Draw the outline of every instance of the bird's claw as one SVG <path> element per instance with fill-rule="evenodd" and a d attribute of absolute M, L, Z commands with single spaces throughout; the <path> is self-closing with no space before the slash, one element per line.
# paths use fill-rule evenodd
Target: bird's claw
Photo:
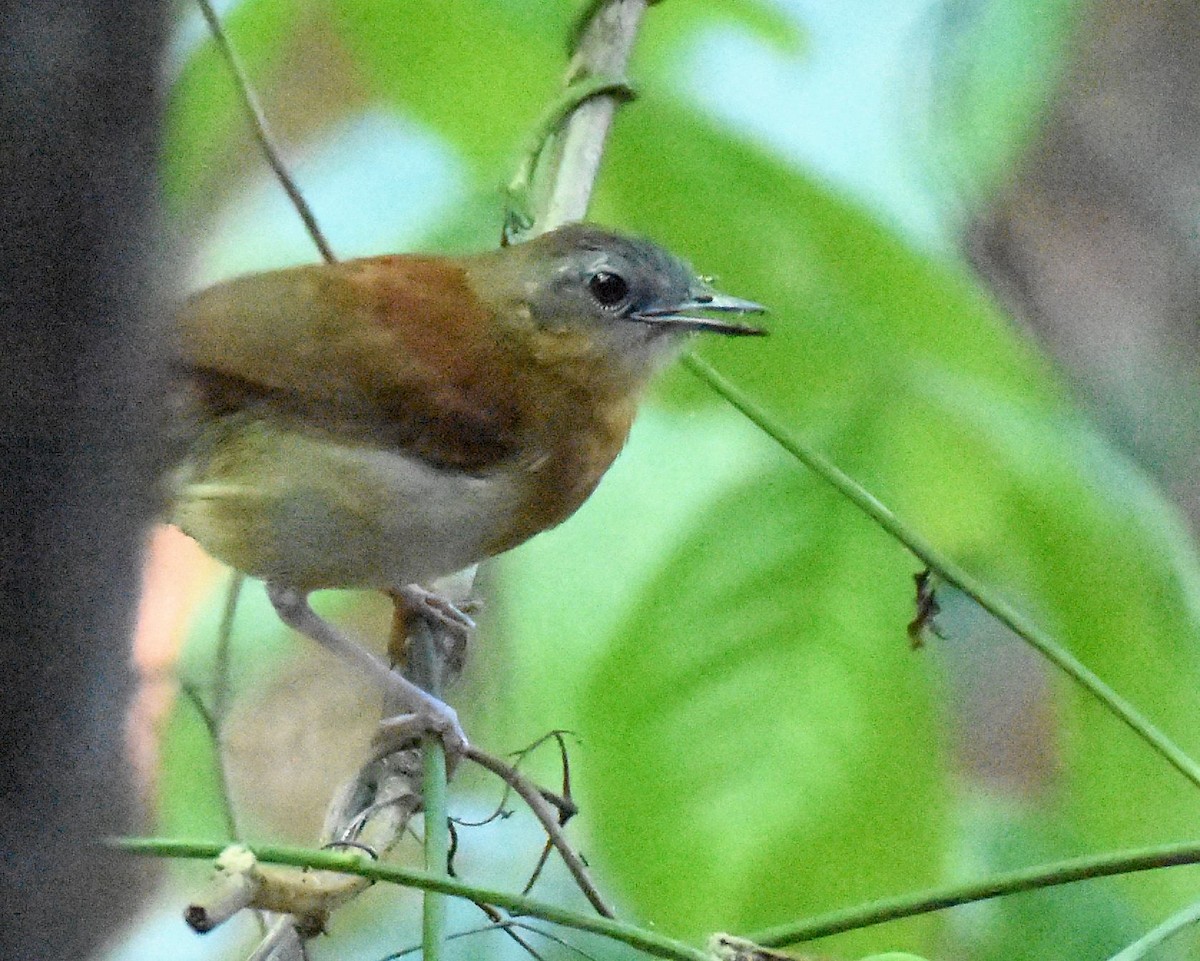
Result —
<path fill-rule="evenodd" d="M 399 594 L 404 600 L 409 610 L 432 621 L 443 628 L 457 640 L 465 644 L 477 627 L 476 622 L 461 608 L 443 596 L 413 583 L 399 590 Z"/>
<path fill-rule="evenodd" d="M 451 764 L 466 752 L 469 742 L 453 708 L 441 701 L 434 701 L 428 705 L 428 710 L 418 713 L 406 713 L 383 719 L 379 725 L 373 739 L 376 757 L 381 758 L 414 745 L 426 736 L 434 736 L 441 740 Z"/>

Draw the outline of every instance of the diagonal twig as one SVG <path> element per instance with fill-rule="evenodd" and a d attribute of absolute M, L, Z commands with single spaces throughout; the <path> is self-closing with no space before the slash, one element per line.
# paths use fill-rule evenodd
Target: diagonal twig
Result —
<path fill-rule="evenodd" d="M 760 405 L 749 393 L 728 379 L 693 353 L 683 359 L 688 370 L 717 392 L 800 463 L 816 474 L 939 576 L 942 581 L 956 587 L 1021 638 L 1098 701 L 1195 786 L 1200 787 L 1200 765 L 1142 713 L 1029 618 L 978 579 L 940 553 L 889 508 Z"/>
<path fill-rule="evenodd" d="M 196 0 L 220 54 L 226 63 L 234 82 L 234 86 L 246 112 L 256 141 L 279 183 L 283 188 L 322 257 L 329 264 L 337 260 L 310 207 L 281 158 L 270 133 L 265 115 L 236 53 L 210 0 Z"/>
<path fill-rule="evenodd" d="M 558 851 L 576 884 L 598 913 L 605 917 L 612 918 L 616 915 L 596 887 L 582 859 L 563 834 L 554 810 L 542 795 L 541 790 L 511 765 L 470 745 L 466 751 L 466 758 L 499 776 L 518 793 L 538 819 L 547 835 Z"/>

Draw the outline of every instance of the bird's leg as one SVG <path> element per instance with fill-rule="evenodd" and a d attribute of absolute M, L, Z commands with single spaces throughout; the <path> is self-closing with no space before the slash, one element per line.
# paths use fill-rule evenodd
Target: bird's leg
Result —
<path fill-rule="evenodd" d="M 502 244 L 506 245 L 532 226 L 533 220 L 529 213 L 529 195 L 535 170 L 548 142 L 581 104 L 597 96 L 610 96 L 625 101 L 632 100 L 636 94 L 628 82 L 621 78 L 589 75 L 573 79 L 537 122 L 513 177 L 503 190 L 505 202 L 505 219 L 502 234 Z"/>
<path fill-rule="evenodd" d="M 283 622 L 351 663 L 395 697 L 403 709 L 411 713 L 398 720 L 408 724 L 411 730 L 433 733 L 441 737 L 450 756 L 460 756 L 467 746 L 467 740 L 454 709 L 391 669 L 380 659 L 348 638 L 312 610 L 306 593 L 274 583 L 267 583 L 268 597 Z"/>

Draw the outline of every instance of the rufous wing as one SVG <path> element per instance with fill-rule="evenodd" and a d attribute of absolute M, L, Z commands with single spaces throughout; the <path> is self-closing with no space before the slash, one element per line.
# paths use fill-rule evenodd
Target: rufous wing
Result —
<path fill-rule="evenodd" d="M 372 444 L 405 450 L 435 465 L 480 473 L 512 456 L 523 419 L 517 385 L 504 375 L 512 365 L 489 317 L 472 293 L 465 270 L 447 258 L 398 255 L 303 267 L 237 278 L 202 291 L 187 301 L 179 313 L 181 416 L 185 423 L 248 413 L 278 419 L 305 431 L 324 431 L 344 442 Z"/>

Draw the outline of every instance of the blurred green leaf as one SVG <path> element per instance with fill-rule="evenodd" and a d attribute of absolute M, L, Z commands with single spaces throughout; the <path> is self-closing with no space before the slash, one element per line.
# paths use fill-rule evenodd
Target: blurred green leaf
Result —
<path fill-rule="evenodd" d="M 876 464 L 891 480 L 892 498 L 928 528 L 1003 591 L 1016 596 L 1053 635 L 1142 710 L 1194 757 L 1200 752 L 1200 684 L 1196 640 L 1200 633 L 1200 570 L 1195 549 L 1174 511 L 1146 479 L 1068 411 L 990 394 L 976 379 L 926 375 L 905 406 L 909 423 L 889 465 Z M 1089 850 L 1166 841 L 1191 835 L 1200 800 L 1191 786 L 1089 696 L 1061 680 L 1062 754 L 1065 764 L 1061 799 Z M 1163 870 L 1125 882 L 1143 907 L 1155 912 L 1192 896 L 1194 880 Z M 933 450 L 953 452 L 953 462 L 939 464 Z M 950 493 L 949 471 L 965 486 Z"/>
<path fill-rule="evenodd" d="M 1195 743 L 1197 590 L 1196 561 L 1164 501 L 1073 414 L 1050 370 L 956 267 L 920 255 L 856 208 L 680 110 L 649 98 L 627 111 L 608 161 L 600 207 L 604 219 L 633 225 L 690 254 L 702 270 L 717 271 L 724 287 L 774 307 L 773 336 L 765 343 L 707 347 L 718 362 L 851 470 L 929 538 L 1020 600 L 1066 644 L 1188 745 Z M 845 898 L 818 901 L 813 892 L 887 893 L 916 886 L 923 864 L 914 852 L 897 872 L 827 855 L 796 887 L 755 875 L 739 860 L 782 802 L 777 783 L 755 784 L 753 816 L 739 816 L 711 756 L 726 760 L 736 744 L 754 754 L 754 733 L 780 727 L 732 655 L 719 666 L 731 675 L 728 692 L 715 682 L 699 705 L 681 704 L 670 695 L 689 683 L 677 672 L 681 651 L 737 649 L 739 624 L 753 642 L 765 608 L 808 617 L 803 651 L 843 650 L 846 616 L 861 618 L 860 644 L 895 644 L 910 613 L 910 562 L 845 504 L 830 500 L 801 511 L 764 490 L 755 497 L 774 506 L 744 518 L 692 501 L 704 529 L 685 543 L 648 536 L 647 557 L 663 559 L 642 587 L 631 586 L 620 565 L 594 557 L 608 542 L 565 540 L 554 552 L 583 581 L 612 579 L 626 588 L 598 618 L 588 594 L 566 602 L 591 625 L 576 626 L 557 600 L 517 614 L 528 663 L 543 661 L 549 644 L 587 643 L 608 653 L 587 655 L 558 674 L 530 668 L 545 685 L 529 695 L 573 718 L 582 673 L 596 666 L 584 729 L 589 759 L 581 778 L 596 793 L 597 845 L 645 915 L 690 932 L 709 926 L 737 930 L 734 920 L 776 921 L 799 905 L 840 906 Z M 1193 803 L 1184 783 L 1086 697 L 1070 689 L 1062 708 L 1087 735 L 1086 750 L 1068 750 L 1074 802 L 1162 837 L 1163 821 L 1144 817 Z M 801 586 L 777 576 L 779 594 L 767 602 L 728 570 L 732 558 L 748 565 L 772 544 L 775 530 L 789 531 L 808 560 Z M 815 707 L 828 742 L 850 751 L 836 736 L 845 698 L 877 702 L 872 678 L 856 676 Z M 660 529 L 652 517 L 600 502 L 589 523 L 617 539 Z M 822 831 L 863 830 L 862 812 L 832 805 Z M 869 595 L 841 596 L 828 585 L 865 582 L 863 555 L 879 580 Z M 804 772 L 828 792 L 843 784 L 837 767 L 810 763 Z M 830 543 L 816 551 L 788 524 L 802 514 Z M 1097 820 L 1087 837 L 1096 845 L 1133 842 L 1130 830 L 1110 831 Z M 828 839 L 811 824 L 796 828 L 795 850 L 812 852 Z M 867 735 L 862 742 L 864 778 L 885 777 L 873 760 L 884 749 Z M 1138 770 L 1137 805 L 1114 804 L 1113 790 L 1126 791 L 1123 771 Z M 683 795 L 713 802 L 707 820 L 666 802 Z M 537 590 L 562 583 L 539 564 L 526 573 Z M 884 795 L 879 822 L 894 830 L 900 818 Z M 632 610 L 629 623 L 609 636 L 614 611 Z M 705 768 L 690 752 L 718 740 Z M 1187 884 L 1163 871 L 1150 887 Z M 788 864 L 787 842 L 772 835 L 773 851 Z M 854 881 L 819 873 L 838 863 Z M 722 729 L 715 702 L 737 720 Z M 801 750 L 808 743 L 793 731 L 783 742 Z M 935 806 L 925 830 L 939 837 Z M 932 871 L 937 851 L 927 846 L 924 865 Z M 758 660 L 744 669 L 762 685 Z M 920 804 L 906 814 L 918 822 L 927 815 Z M 818 555 L 827 567 L 811 577 Z"/>
<path fill-rule="evenodd" d="M 693 516 L 686 536 L 639 593 L 637 606 L 607 647 L 583 703 L 588 762 L 577 776 L 597 828 L 596 846 L 644 917 L 683 935 L 751 929 L 932 882 L 940 870 L 945 790 L 928 673 L 903 636 L 910 603 L 904 554 L 881 538 L 862 538 L 862 522 L 784 465 L 742 483 Z M 895 944 L 895 928 L 883 943 L 874 932 L 846 940 L 839 950 Z M 928 928 L 929 918 L 903 924 L 900 929 Z"/>
<path fill-rule="evenodd" d="M 479 3 L 475 0 L 331 0 L 338 30 L 378 96 L 440 132 L 461 151 L 482 182 L 497 189 L 507 180 L 527 131 L 560 88 L 567 58 L 566 39 L 580 5 L 526 1 L 500 5 Z M 680 14 L 659 19 L 656 11 L 648 18 L 639 45 L 639 57 L 663 57 L 679 50 L 680 41 L 707 23 L 739 23 L 778 46 L 789 48 L 797 44 L 794 24 L 769 4 L 747 0 L 725 0 L 715 4 L 681 5 Z"/>
<path fill-rule="evenodd" d="M 636 52 L 635 71 L 640 76 L 643 70 L 653 79 L 665 79 L 668 72 L 678 68 L 680 56 L 697 35 L 706 30 L 739 30 L 762 41 L 774 52 L 789 57 L 801 57 L 807 48 L 808 39 L 800 22 L 785 5 L 769 0 L 711 0 L 703 4 L 662 4 L 650 12 Z"/>
<path fill-rule="evenodd" d="M 459 151 L 480 180 L 491 180 L 497 192 L 525 132 L 557 89 L 564 63 L 563 39 L 570 12 L 562 5 L 539 5 L 544 14 L 536 19 L 512 17 L 501 5 L 481 4 L 471 0 L 331 0 L 330 11 L 337 29 L 376 96 L 442 133 Z"/>
<path fill-rule="evenodd" d="M 910 366 L 930 362 L 980 376 L 1015 393 L 1045 397 L 1058 394 L 1046 364 L 1019 338 L 958 264 L 922 254 L 857 205 L 693 113 L 678 102 L 647 96 L 622 113 L 603 169 L 596 209 L 597 218 L 643 232 L 686 254 L 701 271 L 716 274 L 722 288 L 757 299 L 769 308 L 770 340 L 753 350 L 735 343 L 701 344 L 723 371 L 794 413 L 795 424 L 806 425 L 815 407 L 824 415 L 836 404 L 847 410 Z"/>
<path fill-rule="evenodd" d="M 475 670 L 501 676 L 497 723 L 481 735 L 508 747 L 522 746 L 555 727 L 578 729 L 580 692 L 643 584 L 659 570 L 698 511 L 722 491 L 758 469 L 771 450 L 741 419 L 721 411 L 685 416 L 650 409 L 637 420 L 627 449 L 583 508 L 563 527 L 538 537 L 497 561 L 492 569 L 498 574 L 496 638 L 481 643 Z"/>
<path fill-rule="evenodd" d="M 694 256 L 702 269 L 720 272 L 722 285 L 773 307 L 772 336 L 759 350 L 726 343 L 710 349 L 720 365 L 808 435 L 828 438 L 822 446 L 933 541 L 993 579 L 996 588 L 1019 596 L 1063 642 L 1194 751 L 1199 749 L 1196 646 L 1200 625 L 1200 582 L 1195 547 L 1165 499 L 1072 413 L 1050 369 L 955 268 L 921 256 L 845 202 L 668 106 L 642 102 L 631 109 L 610 157 L 603 201 L 608 216 L 653 232 Z M 1196 802 L 1182 781 L 1084 696 L 1072 691 L 1067 701 L 1082 740 L 1069 746 L 1080 803 L 1100 827 L 1105 843 L 1167 838 L 1194 819 Z M 1135 793 L 1137 804 L 1114 804 L 1111 793 L 1117 784 Z"/>

